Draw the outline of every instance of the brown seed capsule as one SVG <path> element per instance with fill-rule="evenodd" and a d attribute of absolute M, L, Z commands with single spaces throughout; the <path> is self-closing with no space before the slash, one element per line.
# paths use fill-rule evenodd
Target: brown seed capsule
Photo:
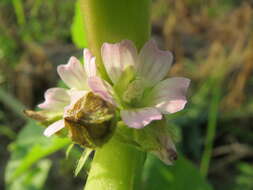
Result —
<path fill-rule="evenodd" d="M 99 97 L 90 92 L 85 96 L 78 100 L 72 108 L 68 110 L 64 118 L 65 122 L 65 126 L 69 129 L 69 135 L 72 140 L 77 143 L 83 146 L 91 148 L 95 148 L 104 144 L 105 141 L 112 135 L 114 127 L 113 122 L 114 111 L 113 106 L 108 103 Z"/>

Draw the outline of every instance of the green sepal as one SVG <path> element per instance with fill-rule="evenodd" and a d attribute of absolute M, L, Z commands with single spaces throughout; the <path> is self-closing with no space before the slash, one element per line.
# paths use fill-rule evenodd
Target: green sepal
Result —
<path fill-rule="evenodd" d="M 124 107 L 122 100 L 121 100 L 117 97 L 122 97 L 129 84 L 135 79 L 135 74 L 133 66 L 127 66 L 122 73 L 118 81 L 114 84 L 113 88 L 116 93 L 116 97 L 118 103 L 119 101 Z"/>
<path fill-rule="evenodd" d="M 160 158 L 163 161 L 168 164 L 171 164 L 177 157 L 176 149 L 174 143 L 175 135 L 173 134 L 173 130 L 170 125 L 169 127 L 165 119 L 164 119 L 157 121 L 153 121 L 152 123 L 145 127 L 141 129 L 136 129 L 127 127 L 122 121 L 118 123 L 115 135 L 119 141 L 133 146 L 138 149 L 145 152 L 150 152 L 154 154 Z"/>
<path fill-rule="evenodd" d="M 75 175 L 76 177 L 84 166 L 89 157 L 89 156 L 92 152 L 94 150 L 86 148 L 83 152 L 77 164 L 77 166 L 74 173 L 75 173 Z"/>
<path fill-rule="evenodd" d="M 73 143 L 69 145 L 66 151 L 65 156 L 67 160 L 69 157 L 69 155 L 75 144 Z"/>

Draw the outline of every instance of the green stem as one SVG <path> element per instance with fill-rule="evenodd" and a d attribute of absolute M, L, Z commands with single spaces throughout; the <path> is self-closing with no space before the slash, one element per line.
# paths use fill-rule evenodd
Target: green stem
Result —
<path fill-rule="evenodd" d="M 96 56 L 96 62 L 99 68 L 101 74 L 103 78 L 109 79 L 106 73 L 103 65 L 101 59 L 100 50 L 101 52 L 101 47 L 104 42 L 114 43 L 126 39 L 131 40 L 134 42 L 138 49 L 140 49 L 150 36 L 151 27 L 150 22 L 150 10 L 151 0 L 81 0 L 81 4 L 82 12 L 84 16 L 89 46 L 91 50 Z"/>
<path fill-rule="evenodd" d="M 116 138 L 112 138 L 111 140 L 100 149 L 97 150 L 95 154 L 94 160 L 92 161 L 92 165 L 85 188 L 85 190 L 127 190 L 138 189 L 140 178 L 142 172 L 142 168 L 145 160 L 145 153 L 141 152 L 138 150 L 126 144 L 120 143 Z"/>
<path fill-rule="evenodd" d="M 102 62 L 100 53 L 102 44 L 105 42 L 113 43 L 118 42 L 124 39 L 132 40 L 139 50 L 150 37 L 150 8 L 151 0 L 81 0 L 81 4 L 82 12 L 84 15 L 89 47 L 96 57 L 96 63 L 99 69 L 101 76 L 109 81 L 109 79 Z M 138 189 L 138 178 L 140 178 L 146 154 L 128 145 L 118 142 L 113 136 L 110 141 L 101 148 L 96 151 L 89 174 L 86 185 L 85 190 L 129 190 Z"/>
<path fill-rule="evenodd" d="M 212 89 L 213 89 L 212 94 L 212 98 L 211 98 L 209 114 L 208 119 L 207 134 L 206 138 L 205 147 L 201 162 L 200 169 L 201 174 L 205 177 L 207 176 L 210 162 L 212 153 L 214 139 L 216 131 L 217 122 L 218 116 L 218 112 L 220 100 L 221 92 L 221 81 L 218 79 L 213 82 Z"/>

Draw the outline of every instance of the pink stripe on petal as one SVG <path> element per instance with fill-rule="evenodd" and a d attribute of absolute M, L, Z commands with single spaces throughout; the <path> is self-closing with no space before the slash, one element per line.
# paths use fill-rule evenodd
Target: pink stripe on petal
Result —
<path fill-rule="evenodd" d="M 65 124 L 64 126 L 64 120 L 59 120 L 50 125 L 46 128 L 43 134 L 48 137 L 52 136 L 54 134 L 59 131 L 63 128 L 64 128 Z"/>
<path fill-rule="evenodd" d="M 144 108 L 132 110 L 125 110 L 121 111 L 121 115 L 122 119 L 129 127 L 134 128 L 143 128 L 154 120 L 160 120 L 162 119 L 162 115 L 157 109 L 148 107 L 150 108 Z"/>
<path fill-rule="evenodd" d="M 156 106 L 158 110 L 162 111 L 161 112 L 166 114 L 171 113 L 175 113 L 179 111 L 183 110 L 187 102 L 186 100 L 171 100 L 169 101 L 157 104 Z"/>
<path fill-rule="evenodd" d="M 154 40 L 149 40 L 144 46 L 141 50 L 139 57 L 137 68 L 137 72 L 140 76 L 147 80 L 150 85 L 151 86 L 155 84 L 164 78 L 168 73 L 168 72 L 173 60 L 173 56 L 171 52 L 169 51 L 165 51 L 159 50 Z"/>
<path fill-rule="evenodd" d="M 106 101 L 114 105 L 115 105 L 115 103 L 112 96 L 112 91 L 113 91 L 111 86 L 105 81 L 98 77 L 89 77 L 88 80 L 88 84 L 91 89 L 92 89 L 93 93 L 97 94 L 99 96 Z"/>
<path fill-rule="evenodd" d="M 137 60 L 137 51 L 132 41 L 128 40 L 124 40 L 119 43 L 112 44 L 108 43 L 104 43 L 102 47 L 101 52 L 102 58 L 107 72 L 113 83 L 116 83 L 120 77 L 124 69 L 129 65 L 135 65 Z"/>
<path fill-rule="evenodd" d="M 86 63 L 90 62 L 90 61 L 93 56 L 93 55 L 89 49 L 85 48 L 83 51 L 84 62 Z"/>
<path fill-rule="evenodd" d="M 158 108 L 161 112 L 165 114 L 172 113 L 182 110 L 187 102 L 186 99 L 186 93 L 190 83 L 190 80 L 186 78 L 180 77 L 173 77 L 175 78 L 170 78 L 165 80 L 158 83 L 152 91 L 153 97 L 152 106 L 154 106 Z"/>
<path fill-rule="evenodd" d="M 66 90 L 62 88 L 51 88 L 47 90 L 44 95 L 45 101 L 37 106 L 40 107 L 38 108 L 45 109 L 55 111 L 63 111 L 63 108 L 70 103 L 70 99 L 69 95 L 68 95 Z"/>
<path fill-rule="evenodd" d="M 83 67 L 78 59 L 72 56 L 66 65 L 60 65 L 57 67 L 57 71 L 61 78 L 66 84 L 69 88 L 72 88 L 80 90 L 85 89 L 86 85 L 86 75 L 85 71 Z"/>
<path fill-rule="evenodd" d="M 92 54 L 88 49 L 84 49 L 83 56 L 84 54 L 84 67 L 88 77 L 96 76 L 96 69 L 95 58 Z"/>

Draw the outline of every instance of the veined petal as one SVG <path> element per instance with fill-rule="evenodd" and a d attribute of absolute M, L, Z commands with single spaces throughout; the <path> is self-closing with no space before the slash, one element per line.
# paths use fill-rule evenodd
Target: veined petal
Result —
<path fill-rule="evenodd" d="M 171 101 L 166 101 L 158 104 L 157 103 L 156 108 L 158 108 L 162 113 L 167 114 L 171 113 L 175 113 L 182 110 L 185 106 L 187 102 L 186 100 L 169 100 Z"/>
<path fill-rule="evenodd" d="M 95 58 L 92 54 L 88 49 L 84 49 L 83 53 L 84 59 L 84 67 L 88 77 L 96 76 L 96 69 Z"/>
<path fill-rule="evenodd" d="M 52 111 L 59 111 L 63 112 L 63 108 L 70 103 L 70 98 L 66 90 L 62 88 L 51 88 L 47 90 L 44 95 L 45 99 L 45 101 L 37 106 L 42 109 L 46 109 Z"/>
<path fill-rule="evenodd" d="M 172 63 L 173 57 L 172 53 L 169 51 L 165 51 L 159 50 L 157 46 L 156 45 L 155 41 L 151 40 L 150 39 L 144 46 L 141 51 L 139 56 L 138 63 L 136 66 L 137 72 L 139 76 L 147 80 L 147 81 L 150 85 L 151 86 L 155 84 L 164 78 L 167 74 Z"/>
<path fill-rule="evenodd" d="M 115 103 L 112 96 L 112 91 L 113 91 L 111 86 L 105 81 L 98 77 L 89 77 L 88 80 L 88 84 L 89 86 L 95 94 L 96 94 L 106 101 L 114 105 L 115 105 Z"/>
<path fill-rule="evenodd" d="M 113 83 L 116 83 L 120 77 L 123 71 L 126 67 L 128 65 L 135 65 L 137 60 L 137 51 L 134 45 L 131 41 L 127 40 L 124 40 L 119 43 L 113 44 L 105 43 L 103 44 L 101 52 L 103 61 L 107 72 Z"/>
<path fill-rule="evenodd" d="M 59 120 L 55 122 L 47 127 L 44 132 L 44 135 L 48 137 L 52 136 L 54 134 L 59 131 L 63 128 L 64 128 L 65 124 L 64 126 L 64 120 Z"/>
<path fill-rule="evenodd" d="M 57 68 L 58 73 L 63 81 L 64 81 L 69 88 L 81 90 L 86 88 L 86 76 L 85 71 L 83 67 L 78 59 L 72 56 L 66 65 L 59 65 Z"/>
<path fill-rule="evenodd" d="M 155 87 L 151 93 L 153 94 L 153 100 L 152 105 L 155 105 L 161 112 L 165 114 L 178 112 L 178 111 L 182 110 L 187 102 L 186 99 L 186 92 L 189 86 L 190 82 L 190 80 L 186 78 L 180 77 L 173 77 L 175 78 L 170 78 L 160 82 Z"/>
<path fill-rule="evenodd" d="M 142 128 L 149 124 L 151 121 L 156 120 L 160 120 L 162 119 L 162 115 L 157 109 L 149 107 L 147 107 L 145 108 L 129 110 L 122 110 L 121 113 L 122 120 L 130 127 L 133 128 Z"/>

